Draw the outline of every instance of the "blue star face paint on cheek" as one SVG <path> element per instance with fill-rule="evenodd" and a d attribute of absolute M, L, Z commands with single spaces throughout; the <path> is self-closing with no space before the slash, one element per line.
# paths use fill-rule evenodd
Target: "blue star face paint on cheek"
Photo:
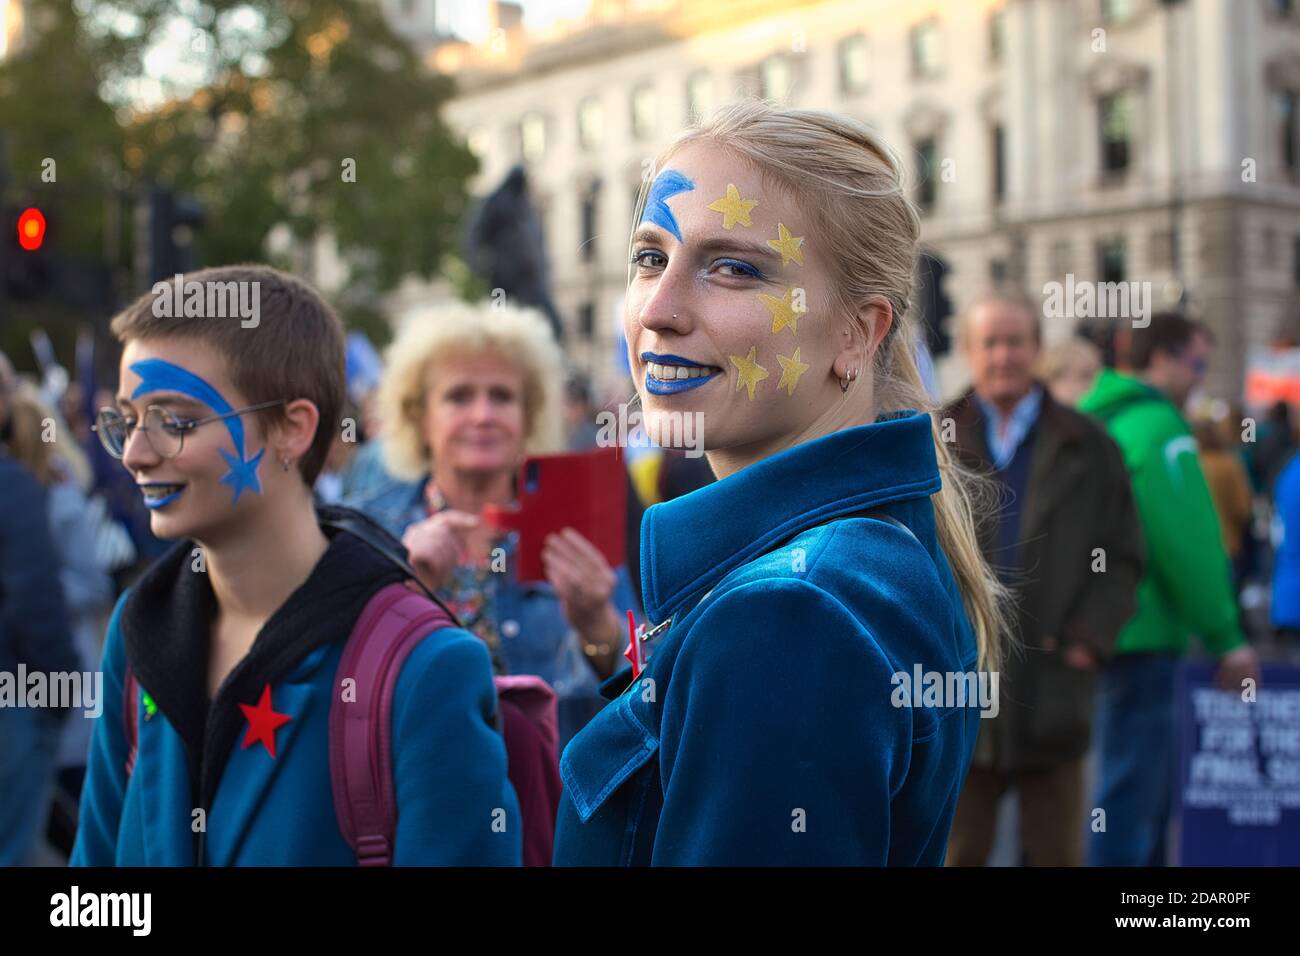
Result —
<path fill-rule="evenodd" d="M 132 400 L 158 391 L 172 391 L 191 397 L 210 407 L 217 414 L 228 414 L 234 410 L 211 385 L 198 376 L 172 363 L 159 359 L 146 359 L 129 366 L 130 370 L 139 376 L 141 381 L 132 394 Z M 244 431 L 240 416 L 232 415 L 223 420 L 234 444 L 235 455 L 220 448 L 221 454 L 229 466 L 229 471 L 220 481 L 233 489 L 233 503 L 237 503 L 244 489 L 260 494 L 260 484 L 256 471 L 266 449 L 261 450 L 250 459 L 245 458 Z"/>
<path fill-rule="evenodd" d="M 668 199 L 681 193 L 694 190 L 695 186 L 691 180 L 677 170 L 667 169 L 661 172 L 652 183 L 640 222 L 648 221 L 668 231 L 681 243 L 682 237 L 676 218 L 667 204 Z"/>

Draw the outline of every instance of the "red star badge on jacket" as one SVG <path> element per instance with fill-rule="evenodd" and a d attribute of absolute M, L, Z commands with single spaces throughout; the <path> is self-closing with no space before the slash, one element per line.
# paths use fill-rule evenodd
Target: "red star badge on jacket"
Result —
<path fill-rule="evenodd" d="M 288 715 L 277 713 L 271 707 L 271 687 L 268 682 L 264 688 L 257 705 L 238 704 L 250 724 L 241 746 L 246 749 L 258 740 L 266 747 L 272 758 L 276 757 L 275 730 L 293 719 Z"/>

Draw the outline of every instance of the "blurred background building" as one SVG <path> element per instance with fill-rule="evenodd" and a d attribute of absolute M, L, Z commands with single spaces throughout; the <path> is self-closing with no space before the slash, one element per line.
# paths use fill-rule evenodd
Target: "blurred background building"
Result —
<path fill-rule="evenodd" d="M 628 266 L 626 245 L 638 188 L 655 155 L 684 127 L 728 99 L 755 94 L 793 105 L 838 110 L 868 122 L 899 152 L 920 209 L 932 284 L 915 298 L 941 349 L 949 321 L 988 281 L 1011 280 L 1040 295 L 1047 283 L 1149 283 L 1150 308 L 1182 304 L 1214 328 L 1219 342 L 1206 391 L 1223 399 L 1240 400 L 1252 361 L 1279 343 L 1300 344 L 1300 0 L 523 0 L 365 0 L 433 73 L 449 77 L 455 90 L 441 115 L 482 164 L 470 190 L 483 199 L 521 162 L 540 216 L 554 301 L 567 332 L 565 350 L 601 387 L 621 378 L 619 331 Z M 269 231 L 262 250 L 336 296 L 356 265 L 338 247 L 329 223 L 306 239 L 281 222 Z M 445 275 L 429 280 L 410 278 L 375 296 L 375 308 L 390 319 L 465 291 Z M 41 2 L 0 0 L 0 60 L 20 48 Z M 944 392 L 964 384 L 961 363 L 950 355 L 937 362 Z M 1072 333 L 1079 316 L 1046 318 L 1049 344 Z"/>
<path fill-rule="evenodd" d="M 1222 396 L 1240 396 L 1248 355 L 1281 337 L 1300 338 L 1300 5 L 1289 0 L 760 0 L 593 0 L 586 15 L 543 31 L 528 30 L 516 4 L 490 5 L 486 34 L 478 43 L 445 38 L 427 48 L 428 65 L 455 78 L 458 89 L 445 114 L 483 164 L 474 191 L 486 194 L 520 161 L 526 165 L 545 229 L 557 304 L 570 330 L 570 355 L 602 381 L 614 376 L 618 318 L 627 277 L 626 245 L 637 189 L 652 157 L 685 125 L 731 97 L 756 94 L 793 105 L 842 111 L 869 123 L 901 154 L 924 217 L 923 242 L 947 270 L 943 291 L 957 312 L 988 280 L 1014 279 L 1036 293 L 1051 281 L 1149 282 L 1155 307 L 1184 303 L 1215 328 L 1220 346 L 1207 389 Z M 1047 321 L 1048 341 L 1067 336 L 1077 321 L 1074 317 Z M 941 378 L 949 391 L 961 385 L 961 369 L 941 360 Z M 390 5 L 421 8 L 431 25 L 435 2 Z"/>

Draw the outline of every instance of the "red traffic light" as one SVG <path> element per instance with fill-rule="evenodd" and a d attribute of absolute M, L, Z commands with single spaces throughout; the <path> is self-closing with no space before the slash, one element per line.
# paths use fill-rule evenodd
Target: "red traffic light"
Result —
<path fill-rule="evenodd" d="M 43 242 L 46 226 L 45 218 L 39 209 L 33 207 L 25 210 L 20 216 L 18 222 L 18 239 L 22 248 L 29 251 L 38 249 Z"/>

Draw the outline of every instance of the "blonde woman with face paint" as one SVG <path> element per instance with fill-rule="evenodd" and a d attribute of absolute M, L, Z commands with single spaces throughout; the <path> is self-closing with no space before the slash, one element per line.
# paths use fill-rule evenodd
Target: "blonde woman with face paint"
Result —
<path fill-rule="evenodd" d="M 900 184 L 898 162 L 866 126 L 831 113 L 786 109 L 750 101 L 726 107 L 702 128 L 687 131 L 658 158 L 635 217 L 625 323 L 631 366 L 648 428 L 670 436 L 675 418 L 695 415 L 717 483 L 647 510 L 640 533 L 646 628 L 628 648 L 632 665 L 606 687 L 613 700 L 565 749 L 555 859 L 561 865 L 939 865 L 983 713 L 995 712 L 1003 594 L 977 550 L 968 480 L 952 462 L 929 416 L 915 363 L 910 303 L 919 221 Z"/>

